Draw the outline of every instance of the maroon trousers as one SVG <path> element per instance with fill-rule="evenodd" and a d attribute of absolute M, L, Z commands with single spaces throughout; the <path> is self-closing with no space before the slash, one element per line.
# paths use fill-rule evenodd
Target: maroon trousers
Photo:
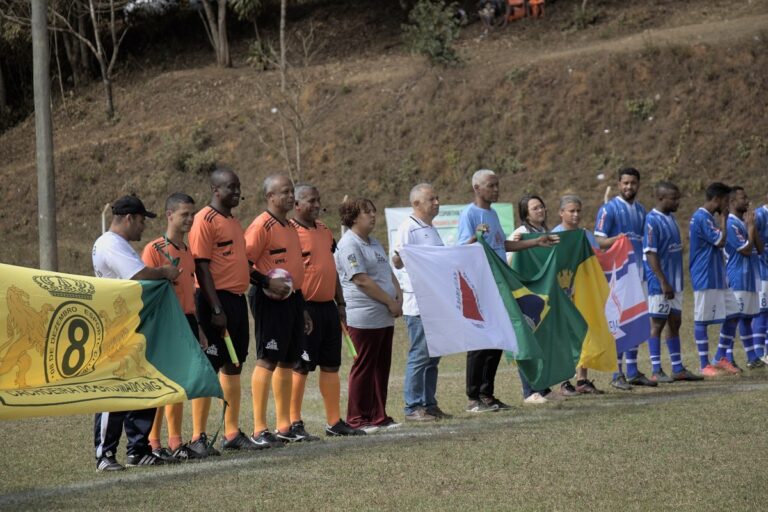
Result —
<path fill-rule="evenodd" d="M 349 335 L 358 354 L 350 370 L 348 385 L 348 402 L 347 423 L 354 428 L 369 425 L 384 425 L 394 421 L 386 413 L 386 406 L 392 349 L 394 326 L 375 329 L 361 329 L 348 327 Z"/>

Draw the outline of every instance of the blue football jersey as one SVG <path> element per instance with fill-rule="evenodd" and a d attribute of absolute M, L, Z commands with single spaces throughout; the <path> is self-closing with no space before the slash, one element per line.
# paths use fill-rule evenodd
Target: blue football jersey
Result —
<path fill-rule="evenodd" d="M 757 250 L 753 245 L 749 255 L 743 255 L 739 251 L 749 243 L 747 227 L 743 221 L 733 214 L 730 214 L 727 221 L 727 230 L 725 250 L 726 258 L 726 267 L 729 287 L 734 290 L 752 292 L 756 292 L 758 288 L 759 274 L 759 262 Z"/>
<path fill-rule="evenodd" d="M 643 253 L 643 236 L 646 213 L 645 209 L 639 202 L 635 201 L 631 204 L 617 196 L 600 207 L 598 211 L 594 231 L 595 235 L 609 238 L 624 233 L 632 244 L 637 262 Z M 647 279 L 644 274 L 642 279 Z"/>
<path fill-rule="evenodd" d="M 649 252 L 655 253 L 659 260 L 662 272 L 676 293 L 683 291 L 683 260 L 682 253 L 683 247 L 679 228 L 675 219 L 672 215 L 665 215 L 654 208 L 646 217 L 643 241 L 643 258 L 648 284 L 648 295 L 659 295 L 663 293 L 660 282 L 652 270 L 646 259 L 645 254 Z"/>
<path fill-rule="evenodd" d="M 722 250 L 715 246 L 721 242 L 724 235 L 719 228 L 712 214 L 703 208 L 699 208 L 692 217 L 689 226 L 689 268 L 692 286 L 695 291 L 711 289 L 724 289 L 728 287 L 726 277 L 724 256 Z"/>
<path fill-rule="evenodd" d="M 755 214 L 755 222 L 759 236 L 763 244 L 763 252 L 760 256 L 760 276 L 763 281 L 768 281 L 768 205 L 764 205 L 761 207 L 756 209 Z"/>

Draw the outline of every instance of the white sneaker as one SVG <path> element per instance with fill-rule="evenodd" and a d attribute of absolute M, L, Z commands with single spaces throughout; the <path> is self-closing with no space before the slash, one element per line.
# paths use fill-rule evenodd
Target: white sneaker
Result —
<path fill-rule="evenodd" d="M 379 429 L 379 427 L 375 425 L 365 425 L 358 428 L 363 431 L 367 434 L 371 434 L 377 432 Z"/>
<path fill-rule="evenodd" d="M 393 422 L 386 425 L 381 426 L 380 428 L 383 428 L 389 430 L 393 429 L 397 429 L 401 427 L 402 425 L 402 423 L 394 422 L 393 420 Z"/>
<path fill-rule="evenodd" d="M 524 399 L 524 404 L 544 404 L 548 402 L 547 398 L 536 392 Z"/>
<path fill-rule="evenodd" d="M 764 363 L 768 365 L 768 355 L 764 355 L 762 358 L 760 358 Z"/>

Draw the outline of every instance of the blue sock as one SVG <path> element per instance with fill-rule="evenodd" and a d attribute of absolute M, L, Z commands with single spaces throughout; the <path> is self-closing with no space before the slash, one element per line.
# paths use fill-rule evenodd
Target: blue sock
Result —
<path fill-rule="evenodd" d="M 632 378 L 638 374 L 637 360 L 638 356 L 638 349 L 631 349 L 626 352 L 625 356 L 627 371 L 627 377 Z"/>
<path fill-rule="evenodd" d="M 743 318 L 739 321 L 739 332 L 743 347 L 744 347 L 748 363 L 757 360 L 757 356 L 754 349 L 753 342 L 753 336 L 751 323 L 751 319 Z"/>
<path fill-rule="evenodd" d="M 694 335 L 700 362 L 700 368 L 702 369 L 709 365 L 709 345 L 707 331 L 707 325 L 695 323 L 694 326 Z"/>
<path fill-rule="evenodd" d="M 648 340 L 649 351 L 650 355 L 650 359 L 652 367 L 652 372 L 657 373 L 661 371 L 661 341 L 659 337 L 650 337 Z"/>
<path fill-rule="evenodd" d="M 718 361 L 724 358 L 727 358 L 729 349 L 730 347 L 731 357 L 732 359 L 732 347 L 738 319 L 728 319 L 722 324 L 719 338 L 718 347 L 714 360 Z"/>
<path fill-rule="evenodd" d="M 753 318 L 752 323 L 753 338 L 755 351 L 758 357 L 763 358 L 766 354 L 765 346 L 766 342 L 766 321 L 768 321 L 768 312 L 762 311 L 761 313 Z"/>
<path fill-rule="evenodd" d="M 673 373 L 677 373 L 683 371 L 684 367 L 682 363 L 681 354 L 681 343 L 679 337 L 666 338 L 666 342 L 669 353 Z"/>

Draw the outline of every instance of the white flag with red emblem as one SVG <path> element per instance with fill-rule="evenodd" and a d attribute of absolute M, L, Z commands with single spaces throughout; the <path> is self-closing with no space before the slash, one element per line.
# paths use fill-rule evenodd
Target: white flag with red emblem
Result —
<path fill-rule="evenodd" d="M 515 333 L 482 247 L 477 244 L 446 247 L 407 245 L 399 251 L 414 290 L 425 332 L 429 353 L 432 357 L 483 349 L 497 349 L 518 353 L 518 348 Z"/>

